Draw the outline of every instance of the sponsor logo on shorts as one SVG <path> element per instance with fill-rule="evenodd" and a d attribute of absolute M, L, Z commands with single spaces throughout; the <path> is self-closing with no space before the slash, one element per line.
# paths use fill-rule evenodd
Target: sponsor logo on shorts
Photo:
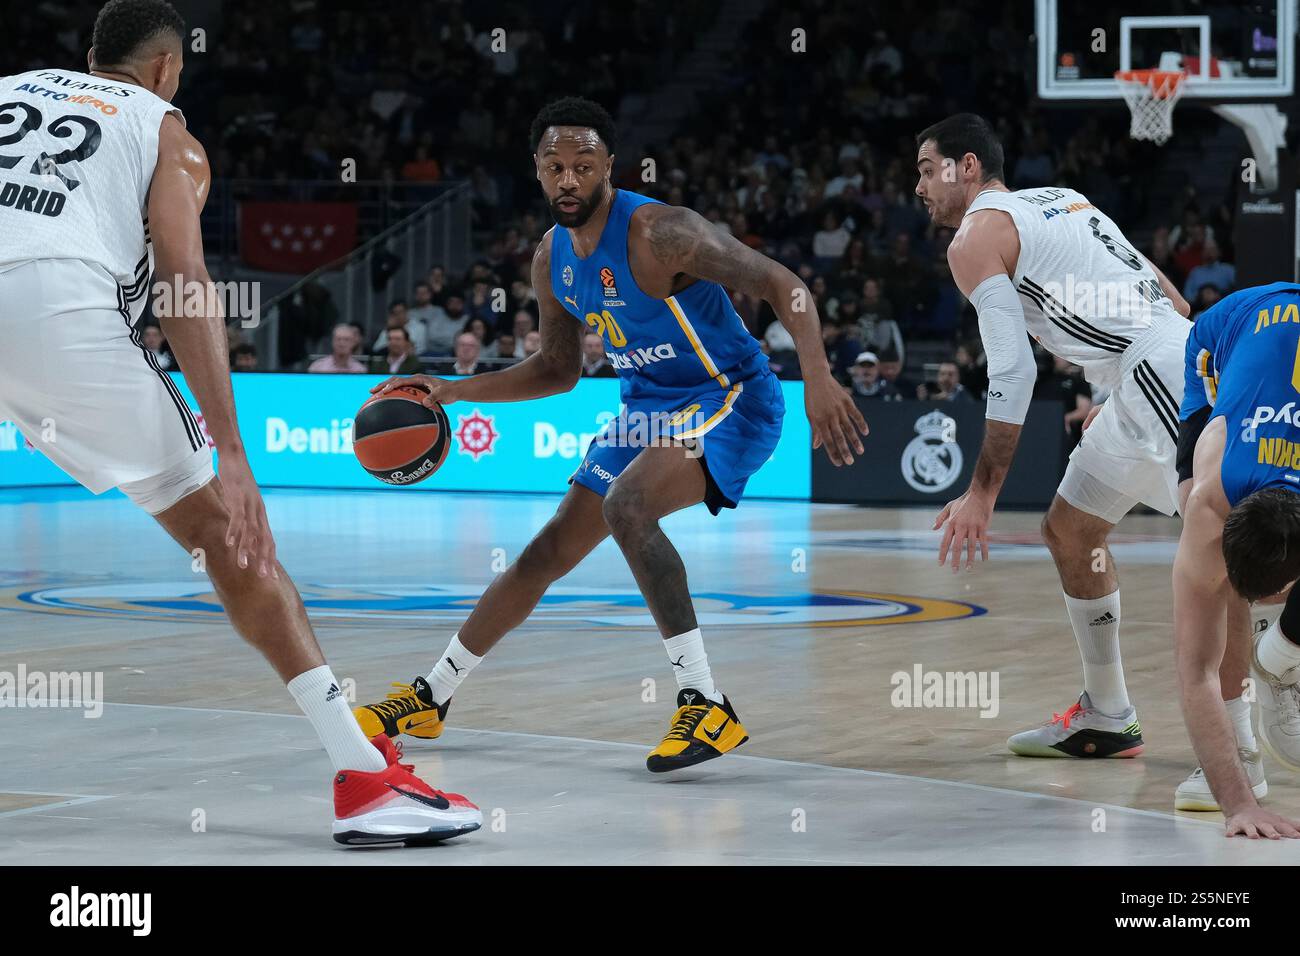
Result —
<path fill-rule="evenodd" d="M 599 465 L 591 464 L 590 469 L 591 473 L 607 483 L 612 482 L 616 476 Z"/>

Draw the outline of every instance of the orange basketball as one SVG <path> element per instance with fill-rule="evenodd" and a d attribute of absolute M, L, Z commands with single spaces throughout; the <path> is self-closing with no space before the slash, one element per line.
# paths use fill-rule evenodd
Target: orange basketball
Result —
<path fill-rule="evenodd" d="M 373 396 L 363 404 L 354 419 L 353 438 L 354 454 L 368 472 L 386 483 L 400 486 L 418 483 L 433 474 L 444 462 L 450 446 L 450 429 L 448 416 L 439 404 L 430 409 L 421 403 L 429 394 L 425 389 L 414 386 L 401 386 L 384 394 Z"/>

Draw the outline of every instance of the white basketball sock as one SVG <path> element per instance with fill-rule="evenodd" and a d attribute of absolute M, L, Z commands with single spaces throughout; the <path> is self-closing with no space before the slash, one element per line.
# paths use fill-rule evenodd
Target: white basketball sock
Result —
<path fill-rule="evenodd" d="M 1105 715 L 1120 717 L 1131 706 L 1125 683 L 1119 644 L 1120 594 L 1118 590 L 1097 599 L 1079 599 L 1064 595 L 1068 613 L 1080 652 L 1084 674 L 1084 687 L 1095 708 Z"/>
<path fill-rule="evenodd" d="M 1251 703 L 1243 696 L 1225 702 L 1225 706 L 1233 725 L 1238 746 L 1252 751 L 1258 749 L 1251 724 Z"/>
<path fill-rule="evenodd" d="M 376 773 L 385 769 L 386 763 L 382 754 L 364 735 L 329 665 L 322 665 L 298 675 L 288 682 L 287 688 L 314 727 L 334 766 L 335 771 L 350 770 Z"/>
<path fill-rule="evenodd" d="M 1282 677 L 1289 670 L 1300 665 L 1300 646 L 1287 639 L 1282 633 L 1278 621 L 1274 621 L 1264 633 L 1257 646 L 1256 653 L 1257 659 L 1261 667 L 1274 677 Z"/>
<path fill-rule="evenodd" d="M 460 643 L 458 631 L 452 638 L 442 656 L 427 677 L 436 704 L 446 703 L 469 673 L 482 661 L 483 657 L 472 654 Z"/>
<path fill-rule="evenodd" d="M 714 684 L 705 651 L 701 631 L 697 628 L 663 641 L 679 689 L 691 688 L 699 691 L 712 701 L 721 703 L 722 695 Z"/>

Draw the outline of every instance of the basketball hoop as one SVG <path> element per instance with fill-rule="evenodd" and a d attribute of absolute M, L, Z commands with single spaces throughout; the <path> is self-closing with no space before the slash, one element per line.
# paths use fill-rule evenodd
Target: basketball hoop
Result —
<path fill-rule="evenodd" d="M 1114 75 L 1121 92 L 1131 111 L 1130 136 L 1136 140 L 1148 140 L 1162 146 L 1172 135 L 1172 116 L 1175 105 L 1182 95 L 1186 71 L 1138 70 L 1117 71 Z"/>

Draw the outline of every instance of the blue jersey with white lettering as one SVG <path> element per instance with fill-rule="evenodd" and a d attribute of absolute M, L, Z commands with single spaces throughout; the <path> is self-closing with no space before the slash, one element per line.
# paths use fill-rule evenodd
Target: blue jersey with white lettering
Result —
<path fill-rule="evenodd" d="M 575 254 L 568 228 L 555 227 L 551 240 L 551 278 L 553 293 L 564 308 L 603 338 L 607 355 L 620 378 L 622 402 L 630 408 L 674 409 L 700 393 L 736 391 L 745 380 L 771 374 L 768 360 L 736 312 L 725 289 L 715 282 L 700 280 L 664 300 L 649 296 L 636 285 L 628 260 L 628 234 L 631 217 L 639 206 L 658 201 L 621 189 L 616 191 L 597 248 L 584 259 Z"/>
<path fill-rule="evenodd" d="M 1246 289 L 1227 296 L 1198 317 L 1187 340 L 1184 396 L 1179 417 L 1184 420 L 1208 405 L 1213 408 L 1210 418 L 1224 417 L 1227 431 L 1220 475 L 1228 502 L 1234 505 L 1257 490 L 1280 485 L 1300 489 L 1300 284 L 1280 282 Z"/>

